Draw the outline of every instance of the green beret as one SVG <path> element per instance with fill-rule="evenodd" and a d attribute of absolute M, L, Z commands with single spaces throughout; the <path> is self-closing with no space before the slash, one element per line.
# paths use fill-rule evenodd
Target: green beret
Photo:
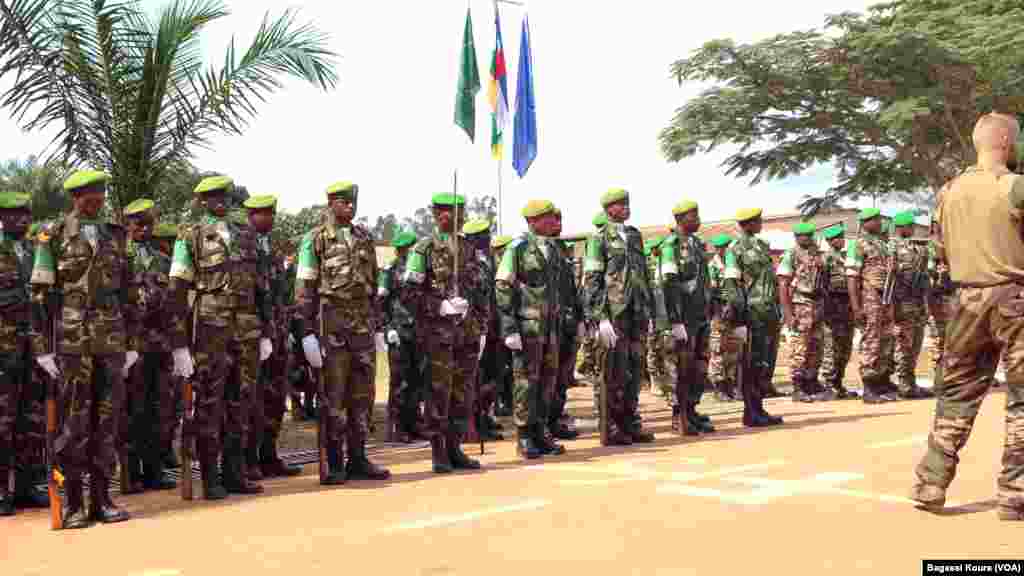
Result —
<path fill-rule="evenodd" d="M 461 206 L 465 204 L 465 198 L 461 195 L 444 192 L 435 194 L 432 198 L 432 204 L 435 206 Z"/>
<path fill-rule="evenodd" d="M 823 235 L 827 239 L 831 239 L 839 236 L 844 233 L 844 228 L 842 224 L 836 224 L 831 226 L 824 230 Z"/>
<path fill-rule="evenodd" d="M 594 226 L 599 228 L 603 226 L 607 225 L 608 222 L 606 213 L 600 212 L 592 219 L 592 223 Z"/>
<path fill-rule="evenodd" d="M 200 195 L 211 192 L 224 190 L 226 192 L 232 190 L 234 186 L 233 179 L 227 176 L 212 176 L 203 179 L 194 190 L 195 195 Z"/>
<path fill-rule="evenodd" d="M 697 202 L 690 200 L 684 200 L 676 204 L 672 211 L 673 215 L 681 215 L 696 209 L 698 208 Z"/>
<path fill-rule="evenodd" d="M 64 191 L 72 191 L 84 187 L 96 184 L 109 182 L 110 176 L 104 172 L 95 170 L 75 171 L 71 176 L 66 179 L 63 185 Z"/>
<path fill-rule="evenodd" d="M 486 218 L 468 220 L 462 227 L 462 233 L 468 236 L 478 234 L 484 232 L 489 231 L 491 224 L 490 220 Z"/>
<path fill-rule="evenodd" d="M 513 240 L 512 236 L 503 235 L 492 238 L 491 247 L 496 249 L 501 248 L 505 246 Z"/>
<path fill-rule="evenodd" d="M 176 238 L 178 234 L 178 228 L 176 224 L 170 223 L 159 223 L 154 228 L 152 235 L 155 238 Z"/>
<path fill-rule="evenodd" d="M 720 233 L 711 239 L 711 244 L 716 247 L 723 247 L 728 245 L 733 239 L 729 234 L 724 233 Z"/>
<path fill-rule="evenodd" d="M 29 194 L 14 192 L 4 192 L 0 194 L 0 209 L 15 209 L 28 208 L 31 198 Z"/>
<path fill-rule="evenodd" d="M 543 215 L 554 210 L 554 204 L 548 200 L 530 200 L 522 210 L 521 213 L 524 218 L 531 218 Z"/>
<path fill-rule="evenodd" d="M 861 222 L 877 217 L 881 214 L 880 210 L 876 208 L 865 208 L 860 211 L 858 218 Z"/>
<path fill-rule="evenodd" d="M 816 229 L 815 225 L 811 222 L 800 222 L 791 227 L 795 235 L 800 235 L 813 234 Z"/>
<path fill-rule="evenodd" d="M 358 185 L 347 181 L 340 181 L 329 186 L 326 190 L 326 195 L 329 197 L 337 195 L 347 198 L 351 200 L 356 198 L 358 194 Z"/>
<path fill-rule="evenodd" d="M 246 200 L 243 205 L 245 208 L 253 210 L 271 208 L 275 207 L 278 199 L 272 195 L 261 195 L 251 197 Z"/>
<path fill-rule="evenodd" d="M 762 208 L 746 208 L 736 211 L 736 222 L 742 222 L 749 221 L 761 216 L 762 212 Z"/>
<path fill-rule="evenodd" d="M 417 241 L 416 235 L 410 231 L 403 231 L 393 236 L 391 245 L 396 248 L 400 248 L 412 245 Z"/>
<path fill-rule="evenodd" d="M 554 208 L 553 206 L 552 213 L 555 214 L 557 216 L 561 216 L 562 214 L 562 212 L 560 208 L 556 206 Z"/>
<path fill-rule="evenodd" d="M 604 193 L 600 199 L 602 207 L 606 207 L 613 203 L 629 199 L 629 194 L 625 189 L 619 188 L 613 188 Z"/>
<path fill-rule="evenodd" d="M 915 219 L 913 213 L 908 211 L 907 211 L 896 214 L 893 218 L 893 222 L 894 226 L 899 227 L 909 226 L 913 225 Z"/>
<path fill-rule="evenodd" d="M 124 213 L 126 216 L 130 216 L 142 213 L 152 209 L 154 206 L 154 202 L 149 199 L 142 199 L 140 198 L 127 205 L 124 209 Z"/>

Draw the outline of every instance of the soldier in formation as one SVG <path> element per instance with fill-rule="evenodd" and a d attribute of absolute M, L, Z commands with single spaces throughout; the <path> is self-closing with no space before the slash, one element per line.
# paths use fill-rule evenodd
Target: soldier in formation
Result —
<path fill-rule="evenodd" d="M 513 379 L 512 354 L 505 346 L 503 341 L 500 337 L 500 318 L 498 332 L 489 339 L 494 342 L 493 349 L 489 347 L 485 352 L 483 363 L 484 368 L 490 373 L 487 379 L 493 379 L 497 384 L 497 397 L 494 410 L 495 416 L 508 417 L 512 416 L 514 403 L 513 396 L 514 392 Z M 503 257 L 504 251 L 513 238 L 506 235 L 493 237 L 491 242 L 492 258 L 496 265 L 495 272 Z M 498 312 L 497 304 L 495 299 L 495 311 Z"/>
<path fill-rule="evenodd" d="M 729 234 L 721 233 L 712 238 L 713 255 L 708 262 L 708 288 L 710 308 L 710 333 L 708 345 L 709 366 L 708 379 L 716 391 L 717 400 L 725 402 L 739 400 L 741 396 L 736 386 L 737 362 L 740 345 L 736 336 L 735 331 L 725 319 L 725 309 L 727 305 L 724 278 L 726 249 L 733 239 Z"/>
<path fill-rule="evenodd" d="M 846 370 L 852 351 L 854 325 L 851 311 L 845 263 L 846 253 L 846 240 L 844 236 L 844 227 L 840 224 L 835 224 L 824 230 L 823 236 L 827 244 L 824 256 L 826 282 L 822 326 L 822 358 L 819 370 L 819 377 L 825 387 L 832 391 L 834 397 L 838 399 L 857 398 L 856 393 L 848 390 L 843 384 Z"/>
<path fill-rule="evenodd" d="M 402 230 L 393 236 L 391 243 L 396 252 L 395 258 L 379 270 L 377 296 L 381 300 L 382 320 L 388 346 L 389 368 L 388 416 L 393 430 L 386 431 L 393 436 L 390 440 L 409 443 L 419 437 L 419 408 L 422 391 L 424 355 L 417 347 L 414 325 L 415 319 L 403 306 L 398 297 L 400 281 L 404 273 L 408 251 L 417 240 L 414 232 Z"/>
<path fill-rule="evenodd" d="M 903 212 L 893 218 L 896 235 L 891 241 L 892 256 L 895 262 L 894 272 L 895 278 L 890 304 L 893 308 L 893 332 L 895 373 L 897 377 L 898 396 L 905 399 L 933 398 L 931 391 L 918 387 L 914 375 L 923 340 L 923 332 L 927 316 L 925 303 L 929 286 L 927 267 L 928 257 L 926 248 L 911 242 L 914 226 L 913 213 Z"/>
<path fill-rule="evenodd" d="M 556 206 L 552 212 L 553 218 L 551 234 L 558 256 L 559 269 L 558 288 L 561 333 L 559 339 L 558 377 L 553 405 L 548 412 L 547 425 L 548 431 L 555 439 L 570 440 L 577 438 L 579 433 L 569 425 L 570 420 L 566 412 L 569 388 L 573 381 L 575 360 L 579 340 L 584 330 L 581 304 L 578 295 L 578 286 L 569 243 L 558 239 L 562 233 L 562 211 Z"/>
<path fill-rule="evenodd" d="M 492 257 L 490 248 L 491 240 L 491 221 L 485 217 L 467 221 L 463 227 L 463 236 L 473 252 L 484 280 L 479 287 L 486 292 L 479 297 L 487 301 L 486 332 L 487 337 L 480 360 L 475 366 L 472 383 L 476 390 L 472 409 L 477 433 L 490 440 L 502 439 L 501 426 L 489 413 L 495 401 L 497 389 L 497 382 L 491 378 L 485 378 L 489 371 L 484 369 L 484 356 L 497 345 L 498 317 L 494 280 L 496 272 L 496 263 Z"/>
<path fill-rule="evenodd" d="M 792 227 L 796 240 L 796 246 L 786 251 L 781 258 L 777 271 L 784 316 L 783 321 L 791 337 L 790 358 L 790 369 L 793 388 L 793 400 L 799 402 L 812 402 L 829 398 L 818 386 L 818 345 L 819 323 L 822 316 L 826 288 L 825 265 L 823 257 L 814 241 L 815 226 L 809 222 L 801 222 Z"/>

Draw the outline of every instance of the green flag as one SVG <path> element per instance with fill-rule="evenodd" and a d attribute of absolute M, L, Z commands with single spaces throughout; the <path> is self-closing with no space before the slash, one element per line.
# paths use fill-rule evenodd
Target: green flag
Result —
<path fill-rule="evenodd" d="M 465 25 L 463 43 L 460 58 L 460 71 L 455 111 L 455 123 L 465 131 L 472 142 L 475 135 L 475 97 L 481 87 L 474 46 L 470 13 L 468 8 Z"/>

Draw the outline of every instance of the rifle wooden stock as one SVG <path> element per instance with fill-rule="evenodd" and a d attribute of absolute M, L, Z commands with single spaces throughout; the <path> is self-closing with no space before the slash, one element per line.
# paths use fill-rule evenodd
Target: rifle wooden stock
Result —
<path fill-rule="evenodd" d="M 318 368 L 311 366 L 316 383 L 318 404 L 317 409 L 318 420 L 317 433 L 319 476 L 321 484 L 325 482 L 328 476 L 329 468 L 327 457 L 327 449 L 328 403 L 326 398 L 322 367 Z M 324 316 L 323 303 L 321 299 L 318 312 L 319 330 L 319 338 L 322 339 L 324 335 Z M 321 352 L 321 365 L 324 360 Z"/>
<path fill-rule="evenodd" d="M 56 385 L 53 379 L 48 379 L 46 399 L 46 441 L 47 463 L 47 488 L 49 500 L 51 530 L 59 530 L 63 528 L 62 509 L 62 500 L 58 490 L 57 476 L 58 472 L 55 460 L 54 444 L 57 431 L 58 416 L 57 412 Z"/>
<path fill-rule="evenodd" d="M 600 334 L 594 337 L 599 339 L 599 345 L 606 348 L 606 350 L 603 360 L 604 365 L 599 367 L 599 385 L 600 395 L 598 424 L 600 437 L 600 442 L 603 447 L 609 445 L 609 427 L 607 374 L 611 373 L 614 374 L 615 361 L 615 354 L 614 347 L 608 347 L 600 342 Z"/>
<path fill-rule="evenodd" d="M 191 378 L 185 378 L 183 382 L 183 393 L 184 413 L 182 427 L 181 450 L 182 461 L 181 466 L 181 498 L 188 501 L 193 500 L 192 469 L 193 451 L 192 444 L 194 440 L 194 420 L 192 416 L 194 406 L 193 399 L 193 387 Z"/>

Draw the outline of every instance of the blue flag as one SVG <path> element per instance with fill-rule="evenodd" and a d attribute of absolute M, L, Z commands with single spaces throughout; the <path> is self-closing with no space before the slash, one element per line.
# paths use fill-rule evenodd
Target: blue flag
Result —
<path fill-rule="evenodd" d="M 516 107 L 514 119 L 514 133 L 513 166 L 520 178 L 524 176 L 537 155 L 537 139 L 536 118 L 532 72 L 532 65 L 527 18 L 524 16 L 520 49 L 519 67 L 517 80 Z"/>

